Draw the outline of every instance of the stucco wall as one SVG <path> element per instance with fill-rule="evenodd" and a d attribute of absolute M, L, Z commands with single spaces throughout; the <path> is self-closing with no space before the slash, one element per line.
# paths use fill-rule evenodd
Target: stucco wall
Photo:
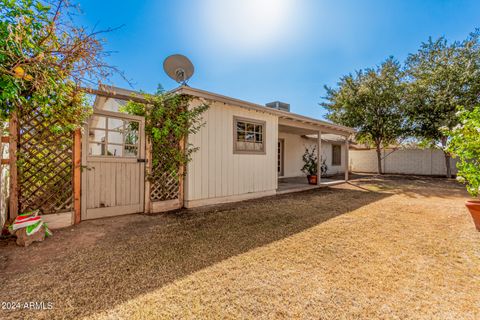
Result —
<path fill-rule="evenodd" d="M 284 173 L 283 177 L 295 177 L 304 175 L 301 171 L 303 164 L 302 157 L 307 146 L 310 147 L 317 144 L 314 139 L 303 138 L 299 135 L 281 132 L 279 132 L 279 139 L 284 139 Z M 343 143 L 341 146 L 342 153 L 341 158 L 341 166 L 332 166 L 332 143 L 328 142 L 322 141 L 322 148 L 321 156 L 323 159 L 327 159 L 328 175 L 344 172 L 345 158 L 345 146 Z"/>
<path fill-rule="evenodd" d="M 445 175 L 446 171 L 446 167 L 443 153 L 441 150 L 427 149 L 407 149 L 405 150 L 398 150 L 388 155 L 393 150 L 387 150 L 382 152 L 383 159 L 382 164 L 384 173 L 403 174 L 428 175 Z M 373 173 L 377 173 L 377 159 L 375 150 L 351 150 L 349 165 L 351 171 Z M 453 174 L 457 174 L 456 162 L 453 158 L 451 164 Z"/>
<path fill-rule="evenodd" d="M 192 161 L 188 164 L 186 177 L 185 196 L 185 203 L 186 207 L 239 200 L 250 197 L 261 196 L 275 193 L 277 188 L 277 179 L 276 164 L 278 133 L 278 120 L 276 116 L 261 112 L 252 111 L 218 102 L 210 102 L 210 108 L 203 115 L 205 125 L 199 132 L 188 137 L 188 142 L 199 148 L 193 155 Z M 265 154 L 233 154 L 233 120 L 235 116 L 266 122 L 266 137 Z M 192 105 L 201 103 L 197 100 L 193 100 Z"/>

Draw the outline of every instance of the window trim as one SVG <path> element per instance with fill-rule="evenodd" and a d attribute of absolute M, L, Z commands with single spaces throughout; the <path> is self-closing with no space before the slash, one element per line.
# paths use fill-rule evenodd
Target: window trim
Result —
<path fill-rule="evenodd" d="M 334 166 L 341 166 L 342 164 L 342 145 L 340 144 L 332 144 L 332 158 L 331 165 Z M 334 146 L 336 146 L 340 148 L 339 157 L 339 162 L 338 164 L 334 164 Z"/>
<path fill-rule="evenodd" d="M 266 144 L 267 140 L 266 129 L 266 121 L 248 118 L 236 116 L 233 116 L 233 154 L 239 154 L 262 155 L 266 155 Z M 262 125 L 263 129 L 262 128 L 263 145 L 262 150 L 238 150 L 236 142 L 237 142 L 237 122 L 245 122 L 254 124 L 258 125 Z"/>
<path fill-rule="evenodd" d="M 105 136 L 103 141 L 90 141 L 87 134 L 87 157 L 97 159 L 112 159 L 116 160 L 123 159 L 123 160 L 130 159 L 137 161 L 137 159 L 141 158 L 140 154 L 141 150 L 140 151 L 142 140 L 141 142 L 142 137 L 140 135 L 143 125 L 141 117 L 133 116 L 125 117 L 118 115 L 112 114 L 112 112 L 101 112 L 95 111 L 95 112 L 88 121 L 88 133 L 91 130 L 104 131 Z M 105 154 L 99 155 L 94 155 L 90 154 L 90 144 L 97 144 L 107 152 L 108 152 L 108 145 L 121 146 L 122 152 L 122 156 L 117 156 Z M 137 137 L 137 143 L 133 144 L 125 143 L 126 129 L 125 122 L 138 122 Z M 90 122 L 94 116 L 99 117 L 105 117 L 105 128 L 90 126 Z M 110 142 L 108 136 L 110 132 L 116 132 L 122 134 L 122 143 Z M 122 128 L 109 129 L 109 119 L 113 119 L 122 121 Z M 125 156 L 126 147 L 135 147 L 137 150 L 137 155 L 133 156 Z"/>

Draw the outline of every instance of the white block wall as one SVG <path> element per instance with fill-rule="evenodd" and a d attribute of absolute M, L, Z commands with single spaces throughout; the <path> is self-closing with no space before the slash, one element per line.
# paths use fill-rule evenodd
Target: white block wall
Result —
<path fill-rule="evenodd" d="M 391 153 L 393 150 L 386 150 L 382 151 L 382 155 L 383 159 L 382 164 L 384 173 L 399 174 L 424 175 L 430 175 L 441 176 L 446 174 L 446 168 L 443 151 L 434 149 L 408 149 L 404 150 L 398 150 Z M 377 173 L 377 158 L 375 150 L 350 150 L 349 166 L 351 171 L 356 172 Z M 456 175 L 457 171 L 455 158 L 451 162 L 452 173 Z"/>

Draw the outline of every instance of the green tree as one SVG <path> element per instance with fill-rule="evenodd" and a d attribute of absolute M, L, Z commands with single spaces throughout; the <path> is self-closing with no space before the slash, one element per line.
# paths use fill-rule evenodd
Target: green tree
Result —
<path fill-rule="evenodd" d="M 356 137 L 358 141 L 366 142 L 374 145 L 377 153 L 378 174 L 382 174 L 381 153 L 382 147 L 395 142 L 405 134 L 404 117 L 401 104 L 404 88 L 400 64 L 391 56 L 378 67 L 357 71 L 354 75 L 349 74 L 341 78 L 336 89 L 325 86 L 327 102 L 320 103 L 328 110 L 327 118 L 336 123 L 352 127 L 357 130 Z"/>
<path fill-rule="evenodd" d="M 454 157 L 458 157 L 459 161 L 457 164 L 458 172 L 457 179 L 462 182 L 466 183 L 468 192 L 474 197 L 478 196 L 480 192 L 480 106 L 478 106 L 469 112 L 461 107 L 457 115 L 460 120 L 460 124 L 456 125 L 452 130 L 447 131 L 443 130 L 445 134 L 451 137 L 448 144 L 447 149 Z"/>
<path fill-rule="evenodd" d="M 444 149 L 447 177 L 451 178 L 451 156 L 446 148 L 449 138 L 446 131 L 440 128 L 446 127 L 450 130 L 460 122 L 456 112 L 457 106 L 462 105 L 469 111 L 480 102 L 480 67 L 479 30 L 469 35 L 466 40 L 449 44 L 445 38 L 440 38 L 434 41 L 430 38 L 427 42 L 423 43 L 416 53 L 409 55 L 406 62 L 406 72 L 408 84 L 405 96 L 405 109 L 409 124 L 414 135 L 422 141 L 424 145 Z"/>

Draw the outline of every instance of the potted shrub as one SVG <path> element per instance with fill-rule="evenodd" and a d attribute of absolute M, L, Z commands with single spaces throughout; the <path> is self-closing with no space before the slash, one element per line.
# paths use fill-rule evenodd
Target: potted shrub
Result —
<path fill-rule="evenodd" d="M 314 146 L 311 148 L 306 147 L 304 155 L 302 157 L 304 164 L 304 165 L 301 169 L 302 172 L 307 175 L 308 183 L 312 185 L 316 185 L 317 183 L 318 162 L 318 158 L 316 154 L 316 146 Z"/>
<path fill-rule="evenodd" d="M 321 177 L 325 177 L 327 175 L 328 167 L 326 163 L 326 159 L 321 158 Z"/>
<path fill-rule="evenodd" d="M 480 199 L 478 198 L 480 191 L 480 106 L 469 112 L 462 108 L 457 114 L 460 120 L 460 124 L 448 132 L 451 139 L 448 144 L 447 151 L 451 153 L 453 157 L 458 157 L 459 160 L 457 164 L 458 171 L 457 176 L 457 180 L 465 184 L 468 191 L 474 199 L 468 200 L 466 205 L 473 219 L 477 230 L 480 231 Z"/>

